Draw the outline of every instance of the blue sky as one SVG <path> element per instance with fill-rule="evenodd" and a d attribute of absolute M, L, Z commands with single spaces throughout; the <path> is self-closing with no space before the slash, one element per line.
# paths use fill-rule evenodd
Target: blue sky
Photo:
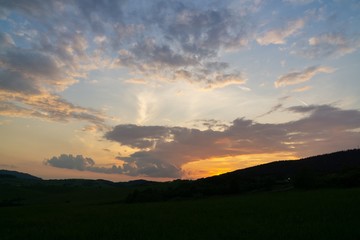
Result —
<path fill-rule="evenodd" d="M 359 52 L 360 44 L 360 2 L 355 0 L 331 1 L 310 0 L 238 1 L 107 1 L 103 0 L 85 1 L 28 1 L 0 1 L 0 167 L 29 172 L 45 178 L 66 178 L 70 177 L 103 178 L 118 181 L 140 178 L 159 180 L 202 177 L 281 159 L 295 159 L 311 155 L 358 147 L 360 140 Z"/>

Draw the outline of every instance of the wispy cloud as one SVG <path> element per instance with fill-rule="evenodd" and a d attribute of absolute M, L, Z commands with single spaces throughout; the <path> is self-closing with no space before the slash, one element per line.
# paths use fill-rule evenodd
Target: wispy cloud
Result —
<path fill-rule="evenodd" d="M 290 3 L 296 5 L 305 5 L 310 3 L 314 1 L 315 0 L 283 0 L 283 2 L 288 3 Z"/>
<path fill-rule="evenodd" d="M 301 71 L 291 72 L 281 76 L 274 83 L 276 88 L 280 87 L 284 87 L 290 85 L 295 85 L 301 83 L 306 82 L 312 79 L 316 74 L 321 73 L 331 73 L 335 71 L 333 68 L 324 66 L 311 66 Z"/>
<path fill-rule="evenodd" d="M 360 48 L 360 38 L 359 34 L 348 34 L 345 32 L 336 32 L 334 33 L 325 33 L 309 38 L 307 43 L 304 48 L 298 51 L 300 54 L 310 58 L 329 57 L 337 57 L 345 55 L 354 52 Z"/>
<path fill-rule="evenodd" d="M 137 118 L 136 120 L 137 124 L 141 125 L 152 119 L 156 108 L 156 104 L 157 104 L 155 95 L 149 92 L 143 92 L 137 95 Z"/>
<path fill-rule="evenodd" d="M 274 106 L 268 111 L 266 113 L 262 114 L 256 118 L 258 118 L 263 117 L 267 115 L 271 114 L 283 108 L 283 104 L 281 103 L 278 104 Z"/>
<path fill-rule="evenodd" d="M 294 92 L 304 92 L 309 90 L 313 87 L 309 86 L 305 86 L 303 87 L 297 88 L 291 91 Z"/>
<path fill-rule="evenodd" d="M 260 45 L 281 44 L 285 44 L 286 42 L 286 38 L 287 38 L 296 33 L 301 29 L 304 27 L 305 22 L 302 18 L 297 20 L 288 22 L 288 24 L 287 25 L 283 27 L 278 29 L 274 29 L 267 31 L 263 34 L 260 36 L 256 38 L 256 40 Z"/>
<path fill-rule="evenodd" d="M 56 95 L 50 94 L 38 94 L 29 96 L 20 94 L 3 94 L 0 95 L 0 115 L 15 117 L 32 118 L 42 118 L 50 121 L 67 122 L 71 120 L 81 120 L 92 124 L 99 130 L 106 130 L 108 127 L 105 122 L 106 118 L 102 113 L 93 109 L 77 106 L 67 101 Z"/>

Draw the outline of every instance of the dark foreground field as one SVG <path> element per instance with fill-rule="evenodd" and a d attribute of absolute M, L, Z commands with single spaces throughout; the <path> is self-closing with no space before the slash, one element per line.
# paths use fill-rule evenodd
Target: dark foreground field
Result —
<path fill-rule="evenodd" d="M 42 203 L 31 203 L 18 206 L 0 206 L 0 239 L 88 239 L 214 239 L 317 239 L 360 239 L 360 189 L 329 189 L 305 191 L 270 192 L 264 193 L 248 194 L 240 196 L 228 196 L 186 200 L 150 203 L 135 203 L 131 204 L 121 203 L 102 202 L 101 195 L 88 193 L 85 199 L 74 202 L 50 199 Z"/>

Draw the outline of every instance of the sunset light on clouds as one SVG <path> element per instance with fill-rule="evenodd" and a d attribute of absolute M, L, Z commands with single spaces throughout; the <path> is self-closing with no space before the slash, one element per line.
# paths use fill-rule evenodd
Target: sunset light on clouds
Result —
<path fill-rule="evenodd" d="M 141 178 L 155 180 L 204 177 L 277 160 L 290 160 L 313 155 L 359 147 L 360 139 L 360 2 L 356 0 L 314 0 L 252 1 L 244 0 L 206 1 L 146 0 L 122 1 L 90 0 L 52 1 L 0 0 L 0 168 L 26 172 L 45 178 L 98 178 L 121 181 Z"/>

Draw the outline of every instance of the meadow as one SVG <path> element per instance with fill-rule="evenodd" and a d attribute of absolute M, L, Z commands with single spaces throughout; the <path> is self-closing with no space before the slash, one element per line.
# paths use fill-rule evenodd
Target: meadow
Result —
<path fill-rule="evenodd" d="M 188 199 L 159 202 L 137 203 L 125 203 L 120 200 L 128 193 L 114 188 L 81 188 L 65 191 L 51 187 L 52 192 L 28 190 L 25 194 L 22 205 L 6 206 L 0 207 L 0 240 L 15 239 L 111 239 L 218 239 L 317 239 L 360 239 L 360 188 L 304 190 L 294 190 L 279 192 L 248 193 L 243 195 L 210 197 L 195 199 Z M 26 195 L 30 197 L 26 201 Z"/>

